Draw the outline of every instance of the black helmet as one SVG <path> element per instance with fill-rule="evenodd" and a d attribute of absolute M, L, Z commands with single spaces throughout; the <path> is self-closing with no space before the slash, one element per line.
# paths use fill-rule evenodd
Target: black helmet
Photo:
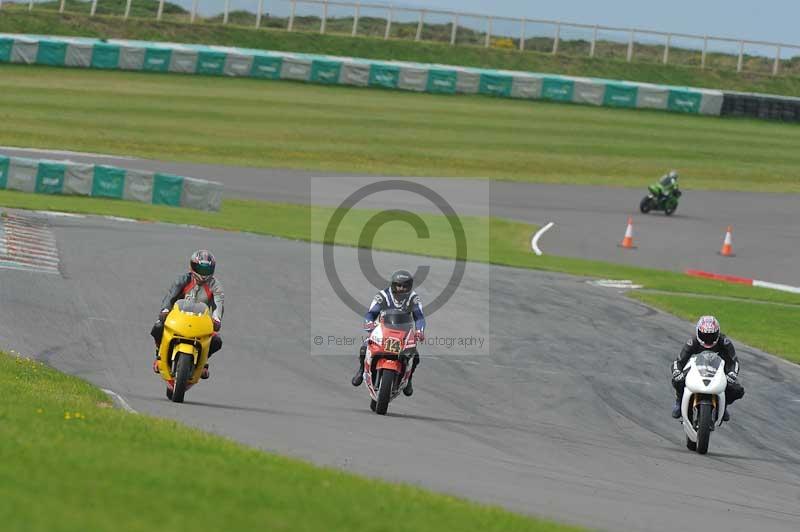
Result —
<path fill-rule="evenodd" d="M 391 274 L 391 283 L 390 288 L 393 298 L 400 303 L 404 303 L 410 295 L 413 287 L 413 277 L 411 273 L 405 270 L 398 270 Z"/>
<path fill-rule="evenodd" d="M 190 261 L 190 270 L 195 277 L 200 282 L 204 282 L 214 275 L 216 262 L 212 253 L 207 250 L 198 250 L 192 254 Z"/>

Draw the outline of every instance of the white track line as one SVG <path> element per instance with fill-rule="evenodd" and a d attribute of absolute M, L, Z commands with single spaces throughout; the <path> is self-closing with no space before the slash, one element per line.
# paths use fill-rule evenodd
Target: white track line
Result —
<path fill-rule="evenodd" d="M 753 286 L 768 288 L 792 293 L 800 294 L 800 287 L 798 287 L 782 284 L 767 282 L 768 281 L 753 280 L 752 283 Z"/>
<path fill-rule="evenodd" d="M 108 395 L 124 410 L 130 413 L 137 414 L 138 412 L 130 406 L 128 402 L 120 395 L 113 391 L 108 389 L 102 389 L 102 391 Z"/>
<path fill-rule="evenodd" d="M 555 225 L 552 221 L 547 224 L 534 234 L 531 240 L 531 247 L 533 251 L 537 256 L 541 256 L 543 254 L 538 246 L 538 242 L 541 237 L 544 233 L 550 229 Z"/>
<path fill-rule="evenodd" d="M 90 157 L 101 158 L 127 160 L 135 160 L 138 158 L 134 157 L 115 155 L 101 154 L 86 152 L 81 152 L 65 150 L 40 149 L 9 146 L 0 146 L 0 150 L 11 150 L 32 153 L 40 153 L 58 155 L 70 155 Z"/>

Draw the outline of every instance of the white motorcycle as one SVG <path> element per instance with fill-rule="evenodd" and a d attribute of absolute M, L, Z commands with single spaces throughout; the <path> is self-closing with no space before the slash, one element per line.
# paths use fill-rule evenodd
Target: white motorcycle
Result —
<path fill-rule="evenodd" d="M 681 407 L 683 425 L 687 438 L 687 448 L 700 454 L 707 454 L 711 432 L 718 426 L 722 426 L 726 403 L 725 393 L 727 386 L 727 382 L 724 363 L 717 353 L 710 351 L 704 351 L 691 358 L 685 369 L 686 375 Z"/>

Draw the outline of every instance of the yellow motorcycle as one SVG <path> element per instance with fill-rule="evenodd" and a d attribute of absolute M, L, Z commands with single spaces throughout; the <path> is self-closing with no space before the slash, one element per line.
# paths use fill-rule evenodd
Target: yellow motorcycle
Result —
<path fill-rule="evenodd" d="M 159 358 L 158 365 L 161 377 L 167 382 L 166 396 L 174 402 L 182 403 L 187 390 L 199 381 L 204 367 L 207 362 L 212 337 L 214 333 L 214 325 L 208 306 L 203 303 L 183 299 L 177 301 L 165 319 L 163 336 L 159 348 Z"/>

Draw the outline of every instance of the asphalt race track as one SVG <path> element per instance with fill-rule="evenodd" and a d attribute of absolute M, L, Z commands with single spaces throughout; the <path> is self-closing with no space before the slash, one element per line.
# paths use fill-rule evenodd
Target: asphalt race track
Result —
<path fill-rule="evenodd" d="M 356 356 L 310 356 L 311 301 L 321 310 L 337 304 L 309 292 L 308 244 L 251 235 L 101 219 L 52 216 L 48 218 L 60 253 L 60 275 L 0 269 L 0 343 L 122 394 L 136 410 L 181 420 L 252 445 L 360 473 L 415 484 L 559 520 L 608 530 L 673 532 L 701 527 L 705 531 L 757 530 L 763 532 L 800 530 L 800 368 L 745 346 L 739 346 L 746 397 L 732 408 L 732 422 L 712 435 L 710 454 L 702 457 L 686 450 L 681 425 L 670 418 L 671 390 L 668 384 L 668 364 L 692 330 L 689 324 L 628 299 L 616 291 L 589 285 L 569 276 L 493 267 L 485 272 L 490 293 L 492 355 L 465 357 L 431 348 L 424 351 L 413 398 L 394 401 L 386 418 L 370 413 L 366 391 L 349 386 Z M 166 285 L 185 268 L 185 258 L 198 247 L 211 247 L 220 258 L 219 275 L 226 289 L 225 347 L 212 361 L 212 378 L 189 391 L 184 405 L 167 402 L 161 380 L 151 372 L 152 342 L 148 333 Z M 332 312 L 326 319 L 355 334 L 359 320 L 350 314 Z M 458 326 L 439 313 L 429 319 L 429 334 Z M 450 271 L 451 264 L 432 260 L 431 288 L 442 283 L 440 270 Z M 488 286 L 463 287 L 462 296 L 480 301 Z M 376 254 L 382 265 L 412 260 L 399 255 Z"/>
<path fill-rule="evenodd" d="M 691 268 L 797 286 L 800 282 L 800 248 L 796 244 L 800 236 L 800 196 L 788 194 L 767 194 L 711 191 L 686 191 L 676 212 L 671 218 L 659 213 L 640 215 L 637 205 L 647 191 L 634 189 L 491 182 L 491 214 L 543 225 L 552 221 L 556 225 L 540 239 L 540 248 L 547 254 L 576 257 L 680 271 Z M 342 199 L 341 190 L 352 190 L 352 183 L 382 179 L 298 171 L 229 167 L 75 155 L 53 155 L 45 151 L 0 149 L 0 153 L 19 156 L 65 158 L 83 162 L 101 162 L 132 168 L 163 171 L 223 182 L 228 197 L 270 200 L 279 202 L 307 204 L 313 178 L 315 203 L 338 204 Z M 485 199 L 461 191 L 465 182 L 455 179 L 426 179 L 430 186 L 448 192 L 447 198 L 459 197 L 458 213 L 487 215 Z M 626 251 L 617 246 L 624 234 L 628 215 L 634 215 L 634 240 L 639 249 Z M 727 225 L 733 225 L 733 245 L 736 258 L 718 256 Z M 423 201 L 402 205 L 389 205 L 421 211 L 430 209 L 430 205 Z M 682 184 L 691 188 L 691 176 L 683 176 Z"/>

